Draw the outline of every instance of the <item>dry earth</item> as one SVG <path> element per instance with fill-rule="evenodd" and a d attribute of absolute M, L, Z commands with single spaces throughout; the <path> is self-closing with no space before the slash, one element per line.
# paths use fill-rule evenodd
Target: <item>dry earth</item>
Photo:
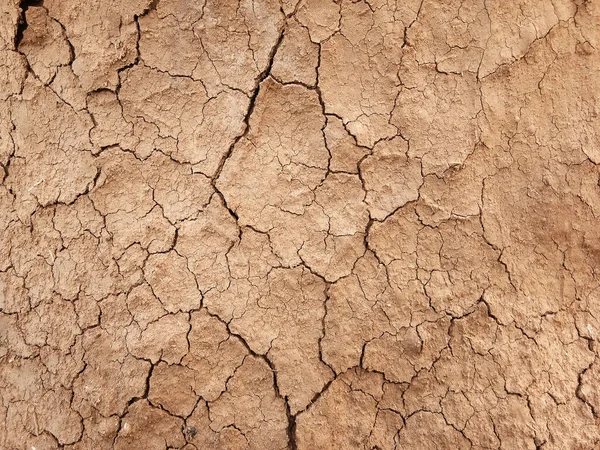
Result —
<path fill-rule="evenodd" d="M 0 449 L 176 449 L 341 449 L 414 450 L 499 449 L 587 450 L 600 449 L 600 1 L 596 0 L 196 0 L 0 0 Z"/>

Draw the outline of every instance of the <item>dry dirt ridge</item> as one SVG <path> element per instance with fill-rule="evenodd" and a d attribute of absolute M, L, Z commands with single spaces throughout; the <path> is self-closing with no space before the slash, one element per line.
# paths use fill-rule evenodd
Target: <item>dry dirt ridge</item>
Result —
<path fill-rule="evenodd" d="M 36 450 L 173 449 L 567 450 L 600 450 L 600 0 L 197 0 L 1 0 L 0 5 L 0 449 Z"/>

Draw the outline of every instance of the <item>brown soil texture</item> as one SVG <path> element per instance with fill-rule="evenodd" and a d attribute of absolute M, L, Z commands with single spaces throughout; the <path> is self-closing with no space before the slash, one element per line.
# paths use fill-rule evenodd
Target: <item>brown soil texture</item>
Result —
<path fill-rule="evenodd" d="M 0 0 L 0 449 L 13 450 L 203 450 L 207 449 L 304 450 L 587 450 L 600 449 L 600 0 Z"/>

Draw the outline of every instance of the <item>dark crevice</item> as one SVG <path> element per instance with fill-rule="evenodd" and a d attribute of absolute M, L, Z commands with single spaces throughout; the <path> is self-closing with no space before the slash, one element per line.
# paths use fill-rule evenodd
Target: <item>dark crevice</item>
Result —
<path fill-rule="evenodd" d="M 296 433 L 296 415 L 291 415 L 289 405 L 286 401 L 286 410 L 288 421 L 287 436 L 288 434 L 288 445 L 290 450 L 297 450 Z"/>
<path fill-rule="evenodd" d="M 250 127 L 249 121 L 255 107 L 257 98 L 259 94 L 261 85 L 269 76 L 273 65 L 275 56 L 284 36 L 284 30 L 282 30 L 277 41 L 271 51 L 268 64 L 266 68 L 257 78 L 256 87 L 250 97 L 250 103 L 246 114 L 243 120 L 244 126 L 243 132 L 235 138 L 233 143 L 230 146 L 227 152 L 222 159 L 213 177 L 213 185 L 216 183 L 221 173 L 226 161 L 231 155 L 235 146 L 242 138 L 246 136 L 249 131 Z"/>
<path fill-rule="evenodd" d="M 285 27 L 283 27 L 275 44 L 271 50 L 267 66 L 264 71 L 257 76 L 256 86 L 250 98 L 249 106 L 243 121 L 244 127 L 243 132 L 235 138 L 225 155 L 222 158 L 216 171 L 211 179 L 211 184 L 214 190 L 221 200 L 224 206 L 235 220 L 239 229 L 239 218 L 236 212 L 229 206 L 225 197 L 217 186 L 217 182 L 221 174 L 225 164 L 232 154 L 235 147 L 239 141 L 247 135 L 250 129 L 250 119 L 255 107 L 257 98 L 259 94 L 261 85 L 269 76 L 274 62 L 275 56 L 283 40 L 285 33 Z"/>
<path fill-rule="evenodd" d="M 38 7 L 43 6 L 44 2 L 43 0 L 22 0 L 19 5 L 21 9 L 21 15 L 20 15 L 16 33 L 14 41 L 14 46 L 15 50 L 17 50 L 23 38 L 24 31 L 27 29 L 28 25 L 26 19 L 26 11 L 31 7 Z"/>

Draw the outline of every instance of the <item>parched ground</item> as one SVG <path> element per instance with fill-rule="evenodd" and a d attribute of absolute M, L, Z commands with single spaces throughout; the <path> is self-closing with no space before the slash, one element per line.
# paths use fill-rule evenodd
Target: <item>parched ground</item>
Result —
<path fill-rule="evenodd" d="M 600 450 L 600 2 L 596 0 L 50 0 L 36 1 L 0 0 L 0 448 L 10 450 L 317 449 L 424 450 Z"/>

